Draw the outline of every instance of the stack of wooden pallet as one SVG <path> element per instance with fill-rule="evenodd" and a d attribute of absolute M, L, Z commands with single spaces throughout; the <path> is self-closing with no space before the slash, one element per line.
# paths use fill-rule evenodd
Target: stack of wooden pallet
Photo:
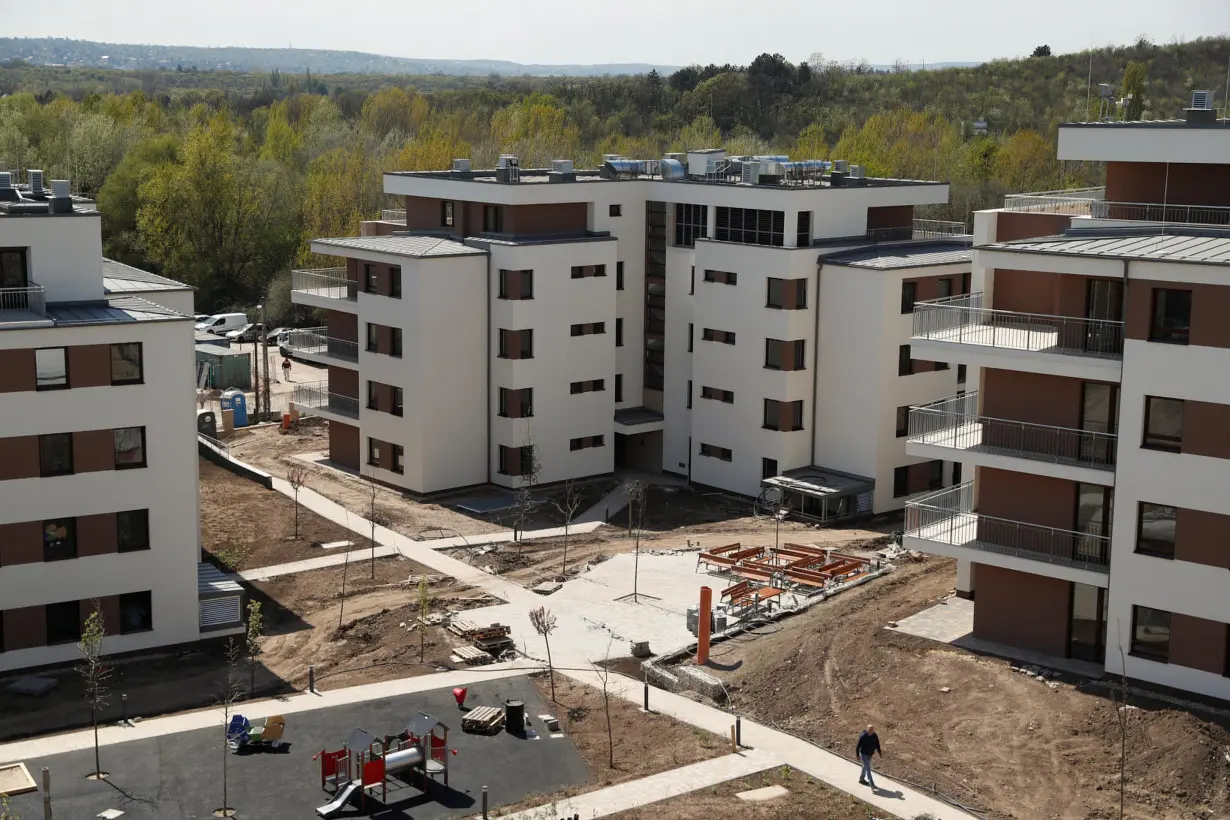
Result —
<path fill-rule="evenodd" d="M 484 626 L 479 626 L 470 621 L 464 620 L 453 620 L 449 626 L 449 630 L 460 637 L 470 642 L 472 646 L 488 654 L 489 657 L 497 657 L 506 650 L 514 648 L 510 627 L 498 623 Z M 476 663 L 459 651 L 457 655 L 468 663 Z"/>
<path fill-rule="evenodd" d="M 461 723 L 463 731 L 492 734 L 501 730 L 505 721 L 505 711 L 499 708 L 490 706 L 479 706 L 468 711 L 463 717 Z"/>

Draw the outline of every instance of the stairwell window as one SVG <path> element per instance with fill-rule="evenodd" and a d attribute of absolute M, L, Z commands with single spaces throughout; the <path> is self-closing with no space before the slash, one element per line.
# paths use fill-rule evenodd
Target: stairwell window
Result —
<path fill-rule="evenodd" d="M 616 264 L 616 290 L 620 291 L 624 290 L 624 262 L 618 261 Z"/>
<path fill-rule="evenodd" d="M 730 449 L 709 444 L 701 443 L 699 447 L 699 455 L 724 461 L 731 462 L 733 458 L 733 454 Z"/>
<path fill-rule="evenodd" d="M 616 374 L 615 379 L 615 402 L 619 403 L 623 401 L 623 378 L 622 374 Z"/>
<path fill-rule="evenodd" d="M 702 332 L 702 340 L 712 342 L 716 342 L 731 345 L 735 345 L 735 333 L 726 331 L 709 328 L 704 328 Z"/>
<path fill-rule="evenodd" d="M 623 340 L 623 318 L 617 318 L 615 325 L 615 347 L 622 347 L 624 343 Z"/>
<path fill-rule="evenodd" d="M 441 213 L 440 226 L 450 228 L 454 226 L 454 202 L 446 200 L 441 202 Z"/>
<path fill-rule="evenodd" d="M 591 436 L 570 439 L 570 450 L 573 451 L 592 448 L 599 448 L 604 446 L 604 435 L 594 435 Z"/>
<path fill-rule="evenodd" d="M 707 218 L 708 206 L 683 203 L 676 203 L 675 208 L 675 245 L 683 247 L 693 247 L 697 238 L 707 238 Z"/>
<path fill-rule="evenodd" d="M 588 335 L 597 335 L 605 333 L 605 322 L 574 324 L 571 327 L 571 336 L 576 337 Z"/>
<path fill-rule="evenodd" d="M 733 272 L 705 269 L 703 278 L 705 282 L 711 282 L 729 285 L 737 285 L 737 273 Z"/>

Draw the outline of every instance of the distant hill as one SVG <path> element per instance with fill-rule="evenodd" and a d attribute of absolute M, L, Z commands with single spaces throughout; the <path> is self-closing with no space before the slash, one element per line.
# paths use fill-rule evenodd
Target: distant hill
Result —
<path fill-rule="evenodd" d="M 497 60 L 431 60 L 394 57 L 361 52 L 314 49 L 173 46 L 105 43 L 59 38 L 0 38 L 0 62 L 17 59 L 37 65 L 57 65 L 76 67 L 139 69 L 146 68 L 245 71 L 278 71 L 296 73 L 345 74 L 486 76 L 492 74 L 504 76 L 592 76 L 645 74 L 654 69 L 663 74 L 673 73 L 678 67 L 637 63 L 578 65 L 523 64 Z"/>

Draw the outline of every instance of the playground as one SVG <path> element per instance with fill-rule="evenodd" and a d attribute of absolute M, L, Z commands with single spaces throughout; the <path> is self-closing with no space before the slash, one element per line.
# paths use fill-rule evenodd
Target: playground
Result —
<path fill-rule="evenodd" d="M 462 712 L 450 688 L 287 715 L 281 727 L 275 719 L 252 721 L 245 740 L 225 744 L 221 708 L 217 727 L 107 746 L 101 750 L 102 767 L 111 775 L 105 782 L 85 779 L 93 769 L 93 749 L 23 762 L 37 780 L 43 767 L 51 769 L 53 816 L 69 818 L 122 817 L 126 820 L 204 818 L 223 805 L 222 766 L 227 765 L 227 803 L 239 818 L 380 817 L 419 820 L 472 816 L 481 812 L 482 788 L 487 786 L 491 808 L 516 802 L 536 793 L 550 793 L 588 783 L 592 774 L 565 732 L 548 732 L 537 717 L 551 712 L 528 677 L 514 677 L 469 686 L 466 706 L 503 706 L 508 701 L 520 702 L 530 723 L 525 733 L 502 731 L 485 736 L 461 731 Z M 12 808 L 20 817 L 42 817 L 42 793 L 35 791 L 12 797 Z M 258 744 L 261 732 L 251 730 L 272 725 L 278 726 L 279 742 Z M 317 813 L 347 790 L 353 792 L 333 812 Z M 348 788 L 352 778 L 371 783 L 372 789 Z M 243 714 L 242 702 L 233 711 Z"/>

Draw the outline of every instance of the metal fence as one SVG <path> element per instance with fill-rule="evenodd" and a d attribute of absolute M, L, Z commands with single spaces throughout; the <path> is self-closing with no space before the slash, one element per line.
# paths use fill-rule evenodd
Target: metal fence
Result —
<path fill-rule="evenodd" d="M 1099 525 L 1090 532 L 1070 531 L 973 513 L 974 485 L 973 481 L 945 489 L 906 504 L 905 536 L 1099 572 L 1107 572 L 1110 558 L 1110 539 Z"/>
<path fill-rule="evenodd" d="M 292 330 L 288 335 L 285 345 L 292 352 L 320 355 L 325 355 L 350 361 L 358 361 L 358 346 L 357 342 L 327 336 L 327 327 Z"/>
<path fill-rule="evenodd" d="M 310 270 L 292 270 L 292 290 L 318 296 L 353 301 L 357 300 L 357 282 L 346 277 L 346 268 L 329 268 Z"/>
<path fill-rule="evenodd" d="M 1108 358 L 1123 358 L 1124 322 L 1107 320 L 1013 312 L 982 307 L 982 293 L 915 303 L 912 336 L 929 340 L 982 345 L 1040 352 Z"/>
<path fill-rule="evenodd" d="M 1094 203 L 1105 199 L 1105 187 L 1086 188 L 1025 193 L 1004 196 L 1004 210 L 1079 215 L 1089 215 Z"/>
<path fill-rule="evenodd" d="M 403 209 L 383 209 L 381 212 L 381 221 L 398 223 L 405 226 L 407 219 L 407 212 Z"/>
<path fill-rule="evenodd" d="M 878 228 L 868 229 L 866 233 L 867 239 L 873 242 L 900 241 L 915 239 L 939 239 L 970 236 L 965 223 L 957 221 L 922 219 L 914 219 L 910 226 Z"/>
<path fill-rule="evenodd" d="M 1097 218 L 1123 220 L 1130 220 L 1179 224 L 1224 226 L 1230 224 L 1230 207 L 1160 204 L 1101 201 L 1092 203 L 1091 215 Z"/>
<path fill-rule="evenodd" d="M 978 414 L 978 392 L 973 392 L 910 408 L 908 428 L 909 441 L 922 444 L 998 454 L 1035 460 L 1107 469 L 1114 468 L 1117 436 L 1112 434 L 982 416 Z"/>
<path fill-rule="evenodd" d="M 359 404 L 358 399 L 329 392 L 327 382 L 320 383 L 296 385 L 291 399 L 297 407 L 309 409 L 320 409 L 352 418 L 358 418 L 359 412 Z"/>
<path fill-rule="evenodd" d="M 46 316 L 44 287 L 32 283 L 27 287 L 0 288 L 0 316 L 7 314 L 34 314 L 38 316 Z"/>

